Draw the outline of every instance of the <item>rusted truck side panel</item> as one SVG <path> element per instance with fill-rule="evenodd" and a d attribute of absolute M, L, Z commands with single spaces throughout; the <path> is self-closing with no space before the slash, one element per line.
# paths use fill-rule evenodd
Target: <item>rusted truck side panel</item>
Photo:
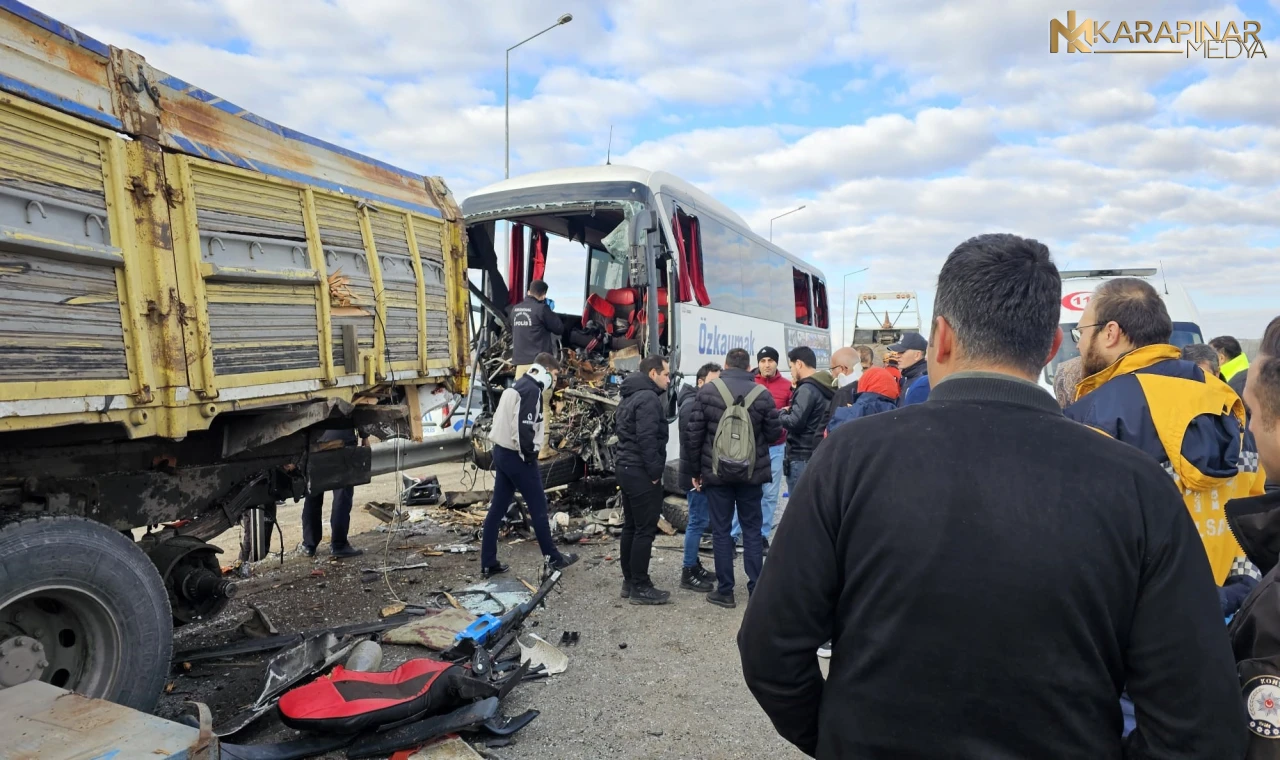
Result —
<path fill-rule="evenodd" d="M 0 22 L 0 89 L 55 108 L 105 127 L 122 130 L 123 124 L 115 110 L 108 71 L 109 51 L 108 46 L 19 2 L 0 0 L 0 14 L 8 17 L 7 22 Z"/>
<path fill-rule="evenodd" d="M 220 413 L 323 396 L 351 399 L 363 389 L 385 383 L 464 382 L 467 335 L 464 228 L 444 184 L 280 126 L 153 67 L 133 51 L 112 48 L 13 0 L 0 0 L 0 231 L 0 277 L 8 287 L 0 297 L 0 431 L 107 422 L 123 425 L 129 437 L 179 437 L 208 427 Z"/>

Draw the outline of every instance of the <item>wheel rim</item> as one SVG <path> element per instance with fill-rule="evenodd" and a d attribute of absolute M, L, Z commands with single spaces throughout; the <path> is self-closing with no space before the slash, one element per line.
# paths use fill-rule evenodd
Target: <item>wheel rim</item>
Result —
<path fill-rule="evenodd" d="M 103 599 L 94 590 L 68 585 L 48 585 L 26 591 L 0 605 L 0 643 L 18 642 L 20 638 L 36 641 L 47 665 L 34 678 L 93 698 L 109 698 L 117 681 L 122 639 L 118 622 Z M 30 651 L 28 643 L 9 648 L 16 652 Z M 0 666 L 4 663 L 0 654 Z"/>

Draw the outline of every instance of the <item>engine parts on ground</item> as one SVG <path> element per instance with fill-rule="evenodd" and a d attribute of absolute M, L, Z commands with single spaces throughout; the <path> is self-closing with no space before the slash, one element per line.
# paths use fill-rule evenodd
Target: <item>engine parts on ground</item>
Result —
<path fill-rule="evenodd" d="M 262 691 L 256 701 L 236 716 L 215 727 L 214 732 L 219 737 L 231 736 L 244 729 L 275 706 L 278 700 L 290 687 L 319 674 L 345 657 L 358 642 L 352 639 L 342 640 L 330 632 L 309 637 L 278 654 L 268 662 Z"/>
<path fill-rule="evenodd" d="M 406 506 L 423 506 L 439 504 L 442 499 L 442 493 L 438 478 L 434 475 L 421 478 L 415 478 L 406 474 L 401 476 L 404 489 L 401 494 L 401 503 Z"/>

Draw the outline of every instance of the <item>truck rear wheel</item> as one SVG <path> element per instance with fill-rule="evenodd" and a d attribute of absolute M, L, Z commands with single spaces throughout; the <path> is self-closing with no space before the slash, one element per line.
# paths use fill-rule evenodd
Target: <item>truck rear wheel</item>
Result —
<path fill-rule="evenodd" d="M 148 712 L 153 709 L 161 693 L 172 653 L 172 620 L 168 596 L 155 565 L 129 538 L 103 525 L 83 518 L 42 516 L 0 524 L 0 689 L 35 679 Z"/>

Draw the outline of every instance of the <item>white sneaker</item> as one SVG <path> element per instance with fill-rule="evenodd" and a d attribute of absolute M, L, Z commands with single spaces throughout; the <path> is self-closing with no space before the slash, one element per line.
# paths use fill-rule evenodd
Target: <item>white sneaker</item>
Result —
<path fill-rule="evenodd" d="M 818 648 L 817 653 L 818 658 L 830 659 L 832 655 L 832 642 L 829 641 Z"/>

